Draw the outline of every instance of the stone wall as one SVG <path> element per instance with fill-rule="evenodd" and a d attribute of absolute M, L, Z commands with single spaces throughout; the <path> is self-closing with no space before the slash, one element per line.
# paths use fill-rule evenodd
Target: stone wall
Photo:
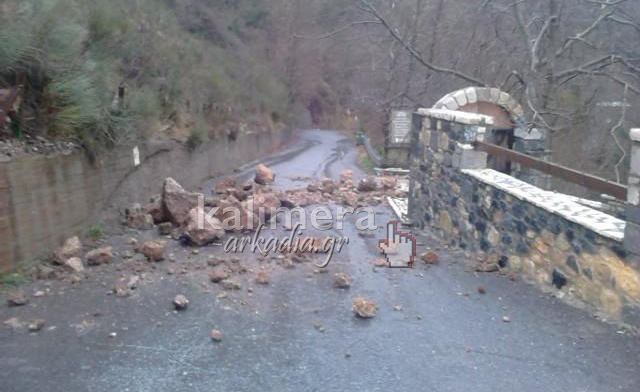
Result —
<path fill-rule="evenodd" d="M 603 313 L 610 319 L 640 326 L 640 264 L 635 256 L 627 251 L 623 245 L 625 221 L 577 203 L 574 198 L 541 189 L 502 173 L 486 168 L 486 154 L 474 150 L 470 143 L 483 138 L 493 119 L 459 112 L 426 110 L 418 112 L 420 126 L 414 128 L 413 136 L 417 141 L 412 158 L 409 213 L 412 223 L 419 227 L 427 227 L 453 245 L 467 250 L 480 261 L 480 269 L 491 270 L 496 267 L 508 273 L 512 273 L 573 304 Z"/>
<path fill-rule="evenodd" d="M 45 256 L 69 236 L 81 234 L 90 226 L 105 216 L 117 217 L 118 210 L 134 202 L 146 202 L 153 194 L 159 194 L 163 178 L 172 177 L 188 188 L 197 188 L 207 179 L 229 172 L 241 165 L 273 152 L 291 138 L 290 132 L 277 132 L 242 135 L 236 139 L 218 138 L 203 145 L 191 153 L 183 144 L 168 140 L 152 140 L 139 147 L 140 165 L 134 165 L 133 147 L 121 147 L 99 157 L 96 162 L 91 162 L 81 153 L 69 155 L 41 156 L 29 156 L 15 161 L 0 163 L 0 262 L 0 272 L 14 267 L 21 263 L 29 263 Z"/>

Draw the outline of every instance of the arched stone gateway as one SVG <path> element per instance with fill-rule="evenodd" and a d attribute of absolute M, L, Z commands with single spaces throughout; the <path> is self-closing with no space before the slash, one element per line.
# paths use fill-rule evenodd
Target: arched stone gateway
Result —
<path fill-rule="evenodd" d="M 468 87 L 447 94 L 434 104 L 432 108 L 454 110 L 488 115 L 494 117 L 495 121 L 491 134 L 486 138 L 488 142 L 536 157 L 543 158 L 545 154 L 545 134 L 537 129 L 527 130 L 525 116 L 523 108 L 513 97 L 497 88 L 477 87 Z M 535 173 L 528 169 L 519 167 L 512 167 L 511 163 L 491 156 L 488 163 L 489 167 L 515 176 L 528 182 L 543 188 L 548 188 L 548 177 L 539 173 Z"/>

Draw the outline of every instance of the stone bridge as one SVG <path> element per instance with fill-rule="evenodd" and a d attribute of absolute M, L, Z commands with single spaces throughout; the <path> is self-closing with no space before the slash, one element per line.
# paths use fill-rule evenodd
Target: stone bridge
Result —
<path fill-rule="evenodd" d="M 640 327 L 640 196 L 640 130 L 631 131 L 632 157 L 626 213 L 615 216 L 602 211 L 601 204 L 546 190 L 549 185 L 548 176 L 540 175 L 517 165 L 506 170 L 502 163 L 491 160 L 487 153 L 474 149 L 473 142 L 493 142 L 500 130 L 513 129 L 511 140 L 505 146 L 533 156 L 544 156 L 545 132 L 525 130 L 523 112 L 519 104 L 507 94 L 496 89 L 471 87 L 448 94 L 430 109 L 418 109 L 414 115 L 413 141 L 408 217 L 414 226 L 428 227 L 451 244 L 475 253 L 488 269 L 493 266 L 516 275 L 574 305 L 597 312 L 609 319 Z"/>

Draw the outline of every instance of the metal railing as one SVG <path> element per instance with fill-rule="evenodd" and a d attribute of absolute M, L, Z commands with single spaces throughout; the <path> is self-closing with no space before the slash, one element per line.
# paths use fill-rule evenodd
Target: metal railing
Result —
<path fill-rule="evenodd" d="M 627 186 L 585 173 L 557 164 L 549 162 L 536 158 L 502 147 L 478 141 L 474 142 L 475 149 L 491 154 L 506 158 L 510 161 L 521 165 L 562 179 L 569 182 L 581 185 L 587 188 L 601 193 L 610 195 L 622 200 L 626 200 L 627 196 Z"/>

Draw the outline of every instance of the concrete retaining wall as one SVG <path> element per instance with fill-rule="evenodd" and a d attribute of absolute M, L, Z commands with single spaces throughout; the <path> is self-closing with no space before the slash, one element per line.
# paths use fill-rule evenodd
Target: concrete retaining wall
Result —
<path fill-rule="evenodd" d="M 0 262 L 0 271 L 5 271 L 22 263 L 28 263 L 43 257 L 69 237 L 80 234 L 107 212 L 112 216 L 118 216 L 114 212 L 134 202 L 146 202 L 153 194 L 159 194 L 163 178 L 171 176 L 187 188 L 197 188 L 207 179 L 231 171 L 241 165 L 273 152 L 291 136 L 289 131 L 243 135 L 234 140 L 219 138 L 206 143 L 191 153 L 184 145 L 169 140 L 149 142 L 139 146 L 140 165 L 135 167 L 132 147 L 122 147 L 101 156 L 93 164 L 81 153 L 64 156 L 31 156 L 14 161 L 0 164 Z"/>

